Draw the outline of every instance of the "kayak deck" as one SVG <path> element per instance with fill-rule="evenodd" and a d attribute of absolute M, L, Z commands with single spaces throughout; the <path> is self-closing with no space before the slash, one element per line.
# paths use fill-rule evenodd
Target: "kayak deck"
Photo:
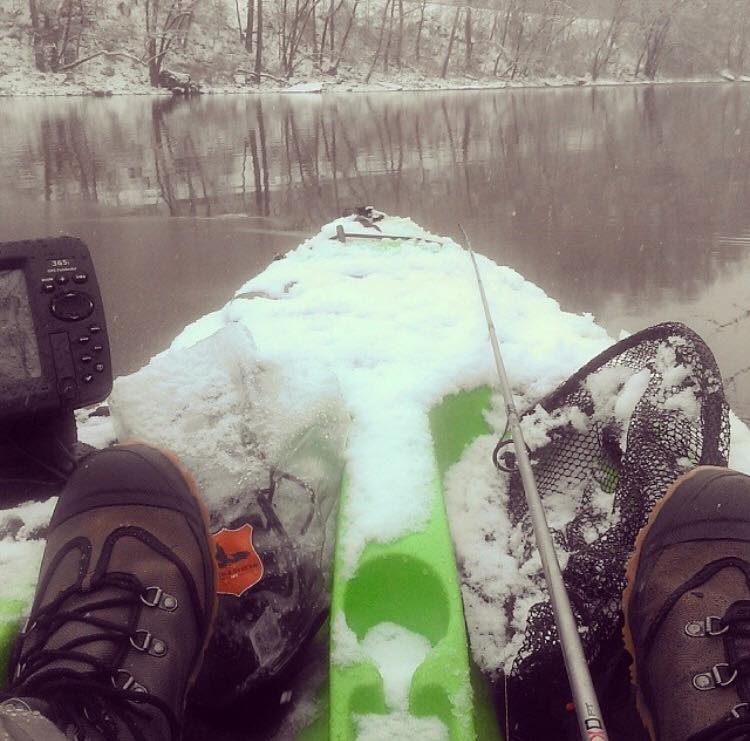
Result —
<path fill-rule="evenodd" d="M 431 518 L 426 528 L 388 544 L 369 543 L 359 561 L 357 570 L 349 580 L 343 574 L 341 556 L 337 552 L 332 599 L 332 625 L 342 616 L 360 641 L 373 626 L 385 622 L 394 623 L 427 638 L 433 648 L 413 676 L 409 692 L 409 714 L 418 717 L 437 716 L 446 728 L 451 741 L 474 739 L 492 741 L 501 738 L 487 687 L 471 663 L 456 565 L 442 494 L 442 480 L 449 467 L 458 460 L 465 447 L 479 435 L 491 432 L 481 413 L 489 406 L 490 388 L 482 387 L 447 397 L 429 414 L 435 457 L 435 475 Z M 382 679 L 374 663 L 365 661 L 343 666 L 332 660 L 330 670 L 330 702 L 327 738 L 338 741 L 354 739 L 356 735 L 356 716 L 387 713 Z M 336 655 L 336 634 L 333 630 L 331 656 Z M 305 735 L 309 738 L 325 736 L 315 734 Z M 348 496 L 345 485 L 341 497 Z"/>

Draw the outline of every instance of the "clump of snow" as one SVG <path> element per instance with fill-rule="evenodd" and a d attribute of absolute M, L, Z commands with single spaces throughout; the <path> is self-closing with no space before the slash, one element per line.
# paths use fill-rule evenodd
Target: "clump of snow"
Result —
<path fill-rule="evenodd" d="M 614 401 L 626 382 L 634 374 L 634 370 L 627 366 L 615 366 L 609 367 L 605 366 L 596 372 L 589 375 L 585 380 L 585 385 L 591 397 L 597 411 L 596 416 L 602 419 L 612 415 L 614 407 Z"/>
<path fill-rule="evenodd" d="M 677 393 L 670 396 L 665 400 L 664 405 L 665 409 L 675 410 L 680 412 L 690 419 L 694 420 L 699 417 L 700 409 L 700 404 L 693 390 L 688 388 L 681 390 Z"/>
<path fill-rule="evenodd" d="M 261 362 L 248 328 L 233 321 L 210 334 L 202 332 L 208 323 L 206 317 L 168 351 L 160 354 L 136 374 L 116 379 L 109 403 L 118 439 L 136 438 L 172 450 L 194 475 L 217 523 L 231 522 L 247 505 L 245 491 L 261 489 L 267 484 L 270 465 L 288 471 L 288 460 L 310 430 L 318 431 L 318 464 L 327 466 L 326 455 L 337 456 L 343 447 L 349 420 L 335 378 L 325 369 L 300 359 L 292 370 L 269 361 Z M 314 490 L 327 471 L 310 471 L 315 460 L 306 460 L 305 480 Z"/>
<path fill-rule="evenodd" d="M 43 502 L 25 502 L 11 509 L 0 510 L 0 572 L 3 576 L 2 600 L 17 600 L 28 605 L 33 596 L 44 549 L 43 532 L 51 517 L 56 501 L 56 497 Z"/>
<path fill-rule="evenodd" d="M 286 93 L 321 93 L 323 89 L 323 84 L 320 82 L 307 82 L 303 83 L 298 83 L 284 89 Z"/>
<path fill-rule="evenodd" d="M 435 738 L 448 738 L 445 726 L 436 718 L 416 718 L 408 714 L 410 690 L 414 673 L 427 657 L 432 649 L 430 641 L 425 637 L 394 623 L 384 622 L 372 627 L 360 642 L 348 625 L 344 613 L 339 613 L 334 619 L 332 630 L 335 650 L 332 661 L 341 666 L 368 661 L 376 666 L 383 682 L 384 698 L 389 714 L 355 716 L 359 731 L 356 739 L 368 739 L 375 741 L 396 738 L 405 738 L 404 729 L 411 729 L 415 733 L 427 733 L 426 738 L 433 738 L 430 734 L 439 733 Z M 394 736 L 393 729 L 397 727 L 398 731 Z"/>
<path fill-rule="evenodd" d="M 568 407 L 557 409 L 551 414 L 538 404 L 531 413 L 523 417 L 522 428 L 524 439 L 530 451 L 533 451 L 544 446 L 550 442 L 549 433 L 556 429 L 571 425 L 579 431 L 584 432 L 588 425 L 588 417 L 577 407 Z"/>
<path fill-rule="evenodd" d="M 619 366 L 604 367 L 587 377 L 585 384 L 594 404 L 593 420 L 602 421 L 612 419 L 619 425 L 620 431 L 619 444 L 624 452 L 627 448 L 627 435 L 630 419 L 636 406 L 642 397 L 651 380 L 651 371 L 646 368 L 639 371 L 627 366 Z"/>
<path fill-rule="evenodd" d="M 0 541 L 0 570 L 4 576 L 3 580 L 2 595 L 3 600 L 17 600 L 28 605 L 33 596 L 44 549 L 44 541 L 40 539 L 22 540 L 5 536 Z"/>
<path fill-rule="evenodd" d="M 22 503 L 14 508 L 7 510 L 0 510 L 0 531 L 4 534 L 13 534 L 16 539 L 23 540 L 32 539 L 39 536 L 40 532 L 49 522 L 56 502 L 56 497 L 42 502 L 31 501 Z"/>
<path fill-rule="evenodd" d="M 465 450 L 460 462 L 448 471 L 445 483 L 445 502 L 462 580 L 462 592 L 466 622 L 475 660 L 481 669 L 490 670 L 503 665 L 507 657 L 507 615 L 505 609 L 499 609 L 508 595 L 509 586 L 519 583 L 519 562 L 504 545 L 509 541 L 512 530 L 507 508 L 507 475 L 487 465 L 497 438 L 489 434 L 478 438 Z"/>
<path fill-rule="evenodd" d="M 624 430 L 623 435 L 626 441 L 627 437 L 627 426 L 636 406 L 643 396 L 651 380 L 651 373 L 647 368 L 632 374 L 625 382 L 621 390 L 616 396 L 613 411 L 615 418 L 623 424 Z M 622 449 L 626 450 L 626 442 L 622 441 Z"/>
<path fill-rule="evenodd" d="M 376 665 L 383 680 L 385 700 L 387 706 L 392 710 L 407 711 L 409 703 L 409 692 L 414 672 L 425 659 L 432 648 L 428 639 L 397 624 L 386 622 L 377 625 L 370 629 L 361 642 L 362 651 Z"/>
<path fill-rule="evenodd" d="M 103 412 L 99 414 L 90 408 L 77 410 L 75 414 L 76 418 L 79 442 L 101 449 L 113 444 L 117 439 L 117 434 L 107 406 L 98 408 Z"/>
<path fill-rule="evenodd" d="M 332 658 L 335 663 L 341 666 L 345 666 L 357 663 L 365 660 L 365 657 L 361 649 L 356 635 L 348 625 L 346 618 L 343 612 L 339 612 L 334 616 L 331 627 L 332 641 L 334 652 Z"/>
<path fill-rule="evenodd" d="M 337 665 L 344 666 L 362 662 L 372 662 L 377 668 L 383 681 L 386 706 L 391 710 L 407 710 L 409 702 L 409 692 L 414 672 L 423 662 L 432 649 L 430 641 L 425 637 L 392 622 L 383 622 L 372 627 L 360 642 L 348 625 L 344 613 L 339 613 L 334 617 L 332 629 L 334 650 L 333 660 Z"/>

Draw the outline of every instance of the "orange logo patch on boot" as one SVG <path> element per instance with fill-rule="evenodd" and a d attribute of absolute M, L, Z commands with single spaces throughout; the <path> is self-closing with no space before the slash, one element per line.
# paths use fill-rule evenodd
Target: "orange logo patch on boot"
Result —
<path fill-rule="evenodd" d="M 246 591 L 259 582 L 263 575 L 264 571 L 262 562 L 252 542 L 253 527 L 247 523 L 238 528 L 229 530 L 224 528 L 213 534 L 219 574 L 219 579 L 216 590 L 218 594 L 233 595 L 239 597 Z"/>

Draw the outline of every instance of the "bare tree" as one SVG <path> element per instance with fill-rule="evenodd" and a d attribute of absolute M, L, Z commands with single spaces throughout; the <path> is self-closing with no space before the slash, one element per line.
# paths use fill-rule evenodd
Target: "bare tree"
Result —
<path fill-rule="evenodd" d="M 591 64 L 591 76 L 594 81 L 599 77 L 600 73 L 606 70 L 616 45 L 622 32 L 623 26 L 627 17 L 628 9 L 626 0 L 615 0 L 612 9 L 611 15 L 604 28 L 600 28 Z"/>
<path fill-rule="evenodd" d="M 56 71 L 64 65 L 75 62 L 80 53 L 81 41 L 84 30 L 93 24 L 93 9 L 83 0 L 29 0 L 29 12 L 31 23 L 35 66 L 41 71 Z"/>
<path fill-rule="evenodd" d="M 335 18 L 344 4 L 345 0 L 339 0 L 337 5 L 331 0 L 324 21 L 320 41 L 320 49 L 321 61 L 326 48 L 328 49 L 331 68 L 335 70 L 340 62 L 341 54 L 338 55 L 338 61 L 335 49 Z M 354 16 L 351 12 L 348 18 L 344 36 L 348 37 L 354 21 Z M 355 0 L 354 7 L 355 11 L 359 0 Z M 320 3 L 326 0 L 319 0 Z"/>
<path fill-rule="evenodd" d="M 389 59 L 393 35 L 393 29 L 395 13 L 396 0 L 392 0 L 390 7 L 390 15 L 386 45 L 384 53 L 383 66 L 383 71 L 388 74 L 389 64 Z"/>
<path fill-rule="evenodd" d="M 333 64 L 333 69 L 336 70 L 341 62 L 351 30 L 353 26 L 359 1 L 360 0 L 355 0 L 349 16 L 338 54 L 336 60 Z"/>
<path fill-rule="evenodd" d="M 263 43 L 263 0 L 256 0 L 257 4 L 257 25 L 256 46 L 255 48 L 256 52 L 254 70 L 256 82 L 259 86 L 261 80 Z"/>
<path fill-rule="evenodd" d="M 239 34 L 239 40 L 241 44 L 243 41 L 243 31 L 240 10 L 239 0 L 235 0 L 237 21 Z"/>
<path fill-rule="evenodd" d="M 286 1 L 280 32 L 280 57 L 284 74 L 288 78 L 294 73 L 298 53 L 304 36 L 319 0 L 295 0 L 294 12 L 289 19 L 286 9 Z"/>
<path fill-rule="evenodd" d="M 524 38 L 526 33 L 527 16 L 522 0 L 507 0 L 502 22 L 502 29 L 497 42 L 498 51 L 493 70 L 493 75 L 498 75 L 501 61 L 505 61 L 506 67 L 500 75 L 504 76 L 510 74 L 511 80 L 516 75 Z"/>
<path fill-rule="evenodd" d="M 451 55 L 454 44 L 462 8 L 459 5 L 456 9 L 452 28 L 445 57 L 442 65 L 441 76 L 444 80 L 446 77 Z"/>
<path fill-rule="evenodd" d="M 180 0 L 171 0 L 167 11 L 163 12 L 161 0 L 145 0 L 146 49 L 150 83 L 157 88 L 161 85 L 163 68 L 165 59 L 173 44 L 187 28 L 197 0 L 192 0 L 185 8 Z"/>
<path fill-rule="evenodd" d="M 404 20 L 404 0 L 398 0 L 399 14 L 399 19 L 398 34 L 396 50 L 396 63 L 399 69 L 402 67 L 402 50 L 403 42 Z"/>
<path fill-rule="evenodd" d="M 725 66 L 729 69 L 739 73 L 744 69 L 750 37 L 750 12 L 746 0 L 729 0 L 726 29 L 725 56 Z"/>
<path fill-rule="evenodd" d="M 654 79 L 668 47 L 667 40 L 677 14 L 681 8 L 687 4 L 690 0 L 639 0 L 638 17 L 642 40 L 641 51 L 636 64 L 635 71 L 636 76 L 642 72 L 649 79 Z"/>
<path fill-rule="evenodd" d="M 248 0 L 246 19 L 245 48 L 248 53 L 252 53 L 253 48 L 252 43 L 252 39 L 254 31 L 254 18 L 255 0 Z"/>
<path fill-rule="evenodd" d="M 365 83 L 369 82 L 380 55 L 383 43 L 384 34 L 387 22 L 388 14 L 392 0 L 385 0 L 377 47 L 371 65 L 365 78 Z"/>
<path fill-rule="evenodd" d="M 420 42 L 424 25 L 427 0 L 421 0 L 420 5 L 420 13 L 417 29 L 415 45 L 415 58 L 418 62 L 420 58 Z"/>
<path fill-rule="evenodd" d="M 467 71 L 470 69 L 472 61 L 473 44 L 472 31 L 472 14 L 471 7 L 467 6 L 465 14 L 464 34 L 465 48 L 465 67 Z"/>

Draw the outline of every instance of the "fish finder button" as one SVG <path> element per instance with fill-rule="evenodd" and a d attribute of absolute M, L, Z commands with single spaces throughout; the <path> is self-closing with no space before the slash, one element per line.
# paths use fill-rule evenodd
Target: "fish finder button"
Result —
<path fill-rule="evenodd" d="M 92 314 L 94 307 L 94 303 L 89 295 L 85 293 L 77 291 L 69 291 L 62 295 L 54 298 L 51 302 L 50 306 L 51 312 L 55 317 L 64 321 L 78 321 L 86 318 Z"/>

